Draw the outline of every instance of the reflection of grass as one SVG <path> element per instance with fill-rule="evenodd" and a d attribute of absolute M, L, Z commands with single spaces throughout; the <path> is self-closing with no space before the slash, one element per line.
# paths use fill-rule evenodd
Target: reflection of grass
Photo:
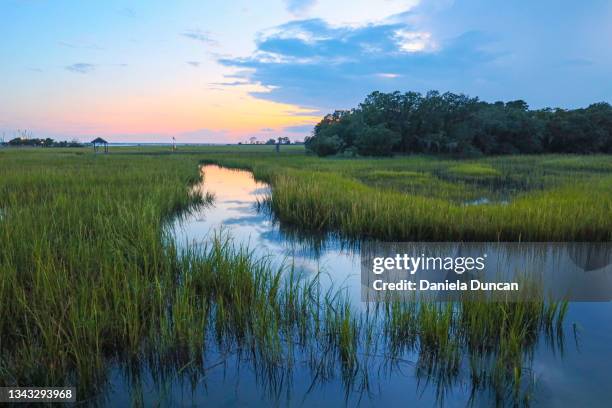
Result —
<path fill-rule="evenodd" d="M 469 300 L 452 303 L 422 302 L 405 303 L 393 301 L 387 303 L 385 325 L 391 355 L 397 358 L 406 350 L 418 350 L 417 374 L 435 382 L 440 397 L 445 387 L 450 387 L 462 377 L 462 360 L 466 363 L 472 382 L 472 393 L 489 390 L 493 392 L 497 401 L 511 400 L 517 403 L 530 396 L 524 386 L 529 385 L 529 378 L 524 375 L 538 342 L 541 331 L 558 339 L 562 336 L 561 328 L 567 309 L 568 303 L 543 302 L 537 294 L 531 300 L 519 302 L 488 302 Z"/>
<path fill-rule="evenodd" d="M 384 360 L 401 358 L 407 350 L 418 350 L 418 375 L 448 384 L 459 377 L 462 360 L 469 359 L 472 387 L 497 390 L 504 381 L 513 390 L 524 381 L 522 370 L 543 327 L 558 328 L 566 308 L 542 303 L 489 305 L 482 303 L 436 304 L 390 304 L 380 313 L 365 316 L 352 309 L 342 291 L 321 292 L 316 279 L 306 280 L 289 271 L 273 270 L 270 265 L 221 237 L 209 242 L 205 250 L 176 253 L 163 224 L 178 212 L 201 203 L 201 198 L 189 195 L 188 185 L 197 180 L 196 160 L 204 155 L 128 154 L 107 155 L 72 154 L 70 150 L 1 152 L 0 207 L 7 210 L 0 225 L 0 385 L 52 385 L 79 384 L 79 398 L 94 396 L 105 389 L 111 363 L 123 367 L 137 386 L 140 370 L 150 370 L 154 381 L 187 376 L 195 385 L 206 376 L 208 349 L 240 356 L 273 388 L 277 372 L 288 372 L 305 356 L 315 382 L 331 379 L 337 372 L 348 389 L 367 386 L 370 356 L 382 354 Z M 375 190 L 342 173 L 320 169 L 318 173 L 293 168 L 280 175 L 272 161 L 233 161 L 237 165 L 253 165 L 258 175 L 274 181 L 273 205 L 280 215 L 316 228 L 336 227 L 348 233 L 396 236 L 410 232 L 417 236 L 486 236 L 499 228 L 503 237 L 530 236 L 585 236 L 582 223 L 550 229 L 570 209 L 579 219 L 581 210 L 593 236 L 600 237 L 609 225 L 589 196 L 545 192 L 517 200 L 512 213 L 463 210 L 444 200 Z M 313 161 L 302 156 L 303 163 L 345 167 L 350 174 L 363 163 Z M 514 217 L 534 210 L 543 212 L 533 216 L 512 221 Z M 609 185 L 589 184 L 601 192 Z M 513 391 L 508 398 L 516 399 L 523 394 Z M 557 212 L 546 215 L 553 205 Z M 232 161 L 228 155 L 216 159 Z M 484 226 L 475 222 L 489 220 Z"/>

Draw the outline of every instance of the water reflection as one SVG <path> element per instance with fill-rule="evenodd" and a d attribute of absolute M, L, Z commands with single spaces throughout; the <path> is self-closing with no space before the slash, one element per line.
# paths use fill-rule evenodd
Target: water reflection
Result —
<path fill-rule="evenodd" d="M 177 221 L 174 227 L 176 241 L 183 246 L 198 245 L 207 240 L 216 231 L 225 230 L 238 242 L 247 246 L 255 252 L 257 256 L 270 257 L 278 263 L 290 263 L 295 267 L 311 275 L 323 272 L 328 278 L 327 285 L 342 284 L 347 287 L 356 306 L 362 307 L 360 295 L 364 277 L 361 270 L 364 259 L 370 256 L 394 255 L 402 253 L 460 257 L 487 255 L 487 269 L 479 274 L 465 274 L 461 276 L 452 273 L 423 275 L 432 281 L 481 279 L 515 281 L 527 272 L 532 279 L 543 283 L 545 292 L 556 299 L 603 301 L 612 300 L 612 246 L 608 243 L 381 243 L 374 241 L 350 241 L 333 234 L 307 232 L 295 227 L 278 222 L 269 208 L 268 201 L 270 189 L 266 184 L 254 180 L 250 172 L 223 168 L 213 165 L 203 166 L 204 181 L 195 187 L 199 194 L 215 194 L 214 204 Z M 587 279 L 584 274 L 585 270 L 591 272 Z"/>
<path fill-rule="evenodd" d="M 358 303 L 360 290 L 359 285 L 359 243 L 345 241 L 329 235 L 305 233 L 277 222 L 266 206 L 266 199 L 270 193 L 269 185 L 254 180 L 250 172 L 222 168 L 214 165 L 203 166 L 203 182 L 195 187 L 202 195 L 213 192 L 214 196 L 214 205 L 178 219 L 174 226 L 175 241 L 184 247 L 205 244 L 212 235 L 221 231 L 228 233 L 235 241 L 248 247 L 261 257 L 271 257 L 276 264 L 289 264 L 309 276 L 321 274 L 323 287 L 328 288 L 333 285 L 344 284 L 349 289 L 351 298 Z"/>
<path fill-rule="evenodd" d="M 430 283 L 461 282 L 469 286 L 473 279 L 483 283 L 494 282 L 518 282 L 519 289 L 511 292 L 497 291 L 487 292 L 485 300 L 530 299 L 529 284 L 537 283 L 549 300 L 590 301 L 612 301 L 612 246 L 608 243 L 521 243 L 517 242 L 495 243 L 462 242 L 426 243 L 420 242 L 396 243 L 364 242 L 361 247 L 362 271 L 361 275 L 362 299 L 372 300 L 388 294 L 388 292 L 377 292 L 373 287 L 374 282 L 414 282 L 418 292 L 420 278 Z M 394 258 L 397 254 L 405 254 L 422 262 L 414 271 L 395 267 L 385 270 L 383 274 L 374 274 L 372 270 L 375 260 L 382 258 Z M 442 268 L 442 260 L 460 260 L 479 259 L 483 266 L 482 270 L 467 268 L 461 265 L 457 270 Z M 437 290 L 435 294 L 439 300 L 454 300 L 474 295 L 483 300 L 482 293 Z"/>
<path fill-rule="evenodd" d="M 291 357 L 281 365 L 271 364 L 255 352 L 241 349 L 225 349 L 211 341 L 199 373 L 194 364 L 187 366 L 197 372 L 195 383 L 185 383 L 182 374 L 169 375 L 161 388 L 151 389 L 154 384 L 159 384 L 149 370 L 141 368 L 150 378 L 131 376 L 150 388 L 137 399 L 148 405 L 159 401 L 162 394 L 172 405 L 185 398 L 196 404 L 267 406 L 271 403 L 282 405 L 331 406 L 360 404 L 367 406 L 415 404 L 419 406 L 467 406 L 487 406 L 518 401 L 505 393 L 516 391 L 489 387 L 494 379 L 485 372 L 496 365 L 494 344 L 485 343 L 467 350 L 451 347 L 442 355 L 438 344 L 427 347 L 418 333 L 395 332 L 390 329 L 366 322 L 364 338 L 369 340 L 359 350 L 359 365 L 340 363 L 334 350 L 304 345 L 296 348 Z M 278 263 L 290 263 L 311 277 L 322 273 L 322 287 L 344 285 L 353 305 L 370 314 L 372 306 L 360 301 L 360 243 L 344 241 L 335 236 L 307 234 L 281 224 L 266 210 L 265 201 L 270 191 L 267 185 L 255 181 L 249 172 L 225 169 L 215 166 L 204 166 L 204 182 L 196 187 L 202 193 L 214 193 L 214 204 L 179 219 L 174 226 L 176 241 L 183 246 L 200 245 L 221 229 L 227 231 L 237 242 Z M 525 346 L 525 374 L 520 383 L 520 395 L 529 395 L 532 404 L 540 406 L 559 406 L 571 401 L 588 406 L 602 405 L 612 394 L 608 386 L 611 378 L 606 362 L 612 361 L 612 329 L 611 307 L 608 303 L 574 305 L 569 309 L 566 326 L 539 338 L 533 337 Z M 579 249 L 564 252 L 575 265 L 587 271 L 600 269 L 607 258 L 599 252 L 590 255 Z M 499 263 L 514 259 L 511 250 L 499 256 Z M 543 248 L 533 254 L 536 261 L 551 249 Z M 563 334 L 570 335 L 572 340 L 564 347 Z M 149 363 L 149 367 L 163 367 L 164 363 Z M 474 375 L 482 380 L 480 384 L 474 384 Z M 459 338 L 467 333 L 449 333 Z"/>

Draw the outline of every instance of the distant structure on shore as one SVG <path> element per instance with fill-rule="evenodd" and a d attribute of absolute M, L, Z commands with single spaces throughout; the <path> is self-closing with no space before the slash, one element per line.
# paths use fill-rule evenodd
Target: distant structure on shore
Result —
<path fill-rule="evenodd" d="M 94 152 L 98 152 L 99 148 L 102 147 L 105 149 L 103 150 L 105 154 L 108 153 L 108 142 L 104 139 L 100 137 L 99 137 L 91 141 L 92 147 L 93 145 Z"/>

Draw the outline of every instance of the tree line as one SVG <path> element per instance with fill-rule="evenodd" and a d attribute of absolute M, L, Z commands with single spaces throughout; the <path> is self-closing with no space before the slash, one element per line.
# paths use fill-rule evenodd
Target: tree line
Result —
<path fill-rule="evenodd" d="M 56 141 L 50 138 L 40 139 L 42 138 L 32 138 L 16 137 L 5 143 L 2 143 L 3 145 L 12 146 L 45 147 L 83 147 L 83 144 L 77 141 Z"/>
<path fill-rule="evenodd" d="M 465 155 L 526 154 L 549 153 L 612 153 L 612 106 L 605 102 L 592 104 L 586 108 L 572 109 L 549 108 L 530 111 L 528 104 L 522 100 L 488 103 L 467 95 L 432 91 L 423 95 L 417 92 L 402 93 L 398 92 L 386 93 L 376 91 L 367 96 L 358 107 L 350 110 L 338 110 L 323 117 L 305 141 L 306 148 L 321 156 L 338 154 L 383 156 L 398 153 L 441 153 Z"/>

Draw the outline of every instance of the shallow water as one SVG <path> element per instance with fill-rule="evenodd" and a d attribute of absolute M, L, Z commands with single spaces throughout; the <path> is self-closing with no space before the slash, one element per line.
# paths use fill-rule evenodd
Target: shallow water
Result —
<path fill-rule="evenodd" d="M 480 198 L 463 202 L 463 205 L 468 206 L 482 205 L 493 204 L 498 204 L 505 205 L 509 204 L 509 200 L 507 199 L 498 200 L 498 201 L 491 199 L 487 197 L 480 197 Z"/>
<path fill-rule="evenodd" d="M 147 406 L 159 402 L 165 405 L 256 406 L 282 405 L 317 406 L 357 405 L 368 406 L 466 406 L 470 401 L 470 379 L 460 377 L 446 387 L 443 400 L 436 393 L 436 387 L 419 377 L 409 357 L 391 370 L 377 370 L 371 374 L 368 392 L 353 389 L 348 392 L 339 377 L 315 381 L 317 385 L 312 390 L 313 374 L 305 365 L 298 365 L 271 389 L 269 382 L 262 380 L 253 367 L 234 356 L 212 369 L 193 392 L 190 383 L 169 382 L 164 390 L 155 389 L 152 377 L 142 379 L 143 389 L 142 400 Z M 277 264 L 289 264 L 311 276 L 321 272 L 322 285 L 344 286 L 356 308 L 364 308 L 366 303 L 361 301 L 360 259 L 359 246 L 336 238 L 298 234 L 294 230 L 283 227 L 257 205 L 270 191 L 267 185 L 255 181 L 250 172 L 226 169 L 211 165 L 203 167 L 205 181 L 197 187 L 201 193 L 213 193 L 215 197 L 213 205 L 196 211 L 176 221 L 173 227 L 177 243 L 181 246 L 202 245 L 215 233 L 229 234 L 236 243 L 247 246 L 259 256 L 269 257 Z M 612 370 L 608 367 L 612 359 L 612 302 L 582 303 L 571 303 L 565 322 L 565 340 L 563 350 L 543 340 L 538 343 L 531 367 L 531 375 L 536 384 L 532 402 L 534 406 L 608 406 L 612 395 Z M 552 273 L 557 270 L 557 263 L 568 264 L 571 257 L 576 265 L 576 256 L 546 247 L 535 251 L 537 261 Z M 124 375 L 117 371 L 113 382 L 115 387 L 111 397 L 114 405 L 129 402 L 129 388 Z M 489 406 L 495 401 L 477 396 L 473 402 L 475 406 Z M 214 354 L 206 356 L 212 366 L 216 362 Z M 497 256 L 501 259 L 508 255 L 505 247 Z M 583 272 L 589 269 L 583 262 L 578 266 Z M 495 255 L 495 249 L 488 248 L 489 253 Z"/>

